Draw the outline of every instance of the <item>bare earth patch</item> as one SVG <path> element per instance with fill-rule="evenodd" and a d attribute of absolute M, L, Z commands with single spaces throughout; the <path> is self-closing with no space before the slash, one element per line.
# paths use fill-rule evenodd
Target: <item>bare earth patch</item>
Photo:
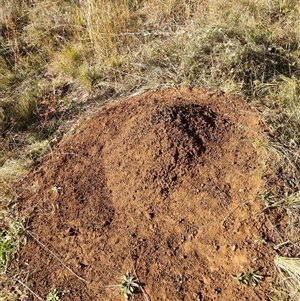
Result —
<path fill-rule="evenodd" d="M 134 300 L 145 300 L 147 293 L 149 300 L 266 300 L 273 274 L 273 259 L 259 240 L 265 229 L 261 205 L 256 197 L 262 190 L 261 169 L 259 165 L 260 155 L 254 144 L 262 138 L 263 129 L 258 113 L 245 103 L 228 95 L 199 88 L 183 88 L 179 90 L 168 89 L 144 94 L 109 105 L 102 111 L 86 118 L 73 134 L 66 137 L 23 182 L 20 189 L 20 215 L 31 213 L 30 230 L 39 243 L 30 235 L 27 245 L 21 249 L 19 264 L 21 269 L 27 272 L 27 283 L 34 292 L 44 298 L 53 287 L 70 292 L 63 296 L 63 300 L 123 300 L 118 290 L 108 286 L 120 284 L 120 274 L 136 271 L 144 291 L 134 295 Z M 264 278 L 257 287 L 239 285 L 232 277 L 251 268 L 260 268 Z M 70 268 L 78 277 L 63 265 Z"/>

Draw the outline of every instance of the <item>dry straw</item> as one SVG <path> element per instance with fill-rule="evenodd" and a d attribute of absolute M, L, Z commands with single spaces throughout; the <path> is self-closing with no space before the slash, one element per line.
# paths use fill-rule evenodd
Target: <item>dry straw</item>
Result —
<path fill-rule="evenodd" d="M 289 300 L 297 301 L 300 300 L 300 258 L 291 258 L 279 256 L 275 258 L 275 266 L 277 270 L 277 272 L 280 288 L 285 289 L 288 293 L 289 291 Z"/>

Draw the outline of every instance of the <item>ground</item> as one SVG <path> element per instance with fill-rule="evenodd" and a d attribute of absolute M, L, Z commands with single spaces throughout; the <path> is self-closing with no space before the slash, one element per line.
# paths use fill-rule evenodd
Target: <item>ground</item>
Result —
<path fill-rule="evenodd" d="M 273 276 L 273 259 L 264 245 L 262 237 L 267 230 L 259 196 L 263 191 L 263 156 L 259 147 L 264 138 L 264 128 L 257 110 L 244 102 L 229 95 L 200 88 L 183 88 L 149 92 L 110 104 L 101 110 L 82 119 L 79 125 L 66 135 L 19 185 L 19 214 L 29 218 L 28 242 L 21 250 L 19 256 L 19 268 L 26 277 L 28 285 L 38 296 L 45 298 L 52 287 L 67 292 L 61 300 L 122 300 L 119 290 L 120 277 L 128 271 L 137 276 L 142 287 L 132 300 L 199 300 L 203 301 L 220 300 L 267 300 Z M 252 268 L 259 269 L 264 278 L 256 287 L 241 285 L 231 276 L 248 271 Z"/>

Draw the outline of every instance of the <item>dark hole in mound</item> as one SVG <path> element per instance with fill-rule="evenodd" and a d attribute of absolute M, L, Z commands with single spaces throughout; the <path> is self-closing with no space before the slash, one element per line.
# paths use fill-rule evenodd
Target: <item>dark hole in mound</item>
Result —
<path fill-rule="evenodd" d="M 203 106 L 195 105 L 167 105 L 158 109 L 156 113 L 151 116 L 151 123 L 167 131 L 167 137 L 176 142 L 176 136 L 181 140 L 177 141 L 184 146 L 188 143 L 194 146 L 192 150 L 186 152 L 185 156 L 187 161 L 191 161 L 195 155 L 199 155 L 206 151 L 204 140 L 209 138 L 210 133 L 215 127 L 215 121 L 218 115 L 211 110 Z M 176 146 L 176 143 L 172 143 L 170 147 Z M 179 158 L 178 151 L 176 152 L 176 157 Z"/>

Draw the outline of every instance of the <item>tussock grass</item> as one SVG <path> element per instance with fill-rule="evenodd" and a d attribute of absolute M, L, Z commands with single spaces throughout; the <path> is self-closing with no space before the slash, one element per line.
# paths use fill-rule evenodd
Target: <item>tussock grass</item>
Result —
<path fill-rule="evenodd" d="M 59 139 L 62 125 L 68 120 L 81 113 L 93 100 L 94 95 L 100 95 L 104 98 L 122 96 L 159 87 L 177 87 L 183 85 L 200 85 L 219 89 L 227 93 L 232 93 L 258 105 L 269 133 L 269 139 L 264 147 L 268 152 L 264 178 L 266 183 L 266 189 L 274 204 L 283 206 L 290 216 L 289 232 L 296 234 L 299 212 L 298 198 L 299 194 L 300 110 L 299 102 L 300 96 L 300 6 L 298 0 L 205 0 L 201 1 L 187 0 L 118 0 L 114 1 L 98 0 L 80 1 L 52 0 L 2 0 L 0 11 L 0 190 L 6 200 L 14 196 L 14 181 L 25 174 L 33 160 L 51 149 L 52 141 Z M 292 240 L 292 236 L 282 240 Z"/>
<path fill-rule="evenodd" d="M 1 189 L 0 197 L 9 197 L 13 195 L 14 193 L 14 184 L 16 180 L 26 175 L 29 167 L 31 166 L 32 162 L 29 158 L 27 159 L 22 158 L 18 160 L 15 159 L 7 160 L 4 165 L 0 168 L 0 191 Z"/>
<path fill-rule="evenodd" d="M 278 272 L 279 283 L 280 285 L 280 289 L 276 291 L 277 295 L 283 299 L 280 300 L 290 300 L 295 301 L 300 299 L 300 258 L 293 258 L 281 257 L 279 256 L 275 258 L 275 265 Z"/>

